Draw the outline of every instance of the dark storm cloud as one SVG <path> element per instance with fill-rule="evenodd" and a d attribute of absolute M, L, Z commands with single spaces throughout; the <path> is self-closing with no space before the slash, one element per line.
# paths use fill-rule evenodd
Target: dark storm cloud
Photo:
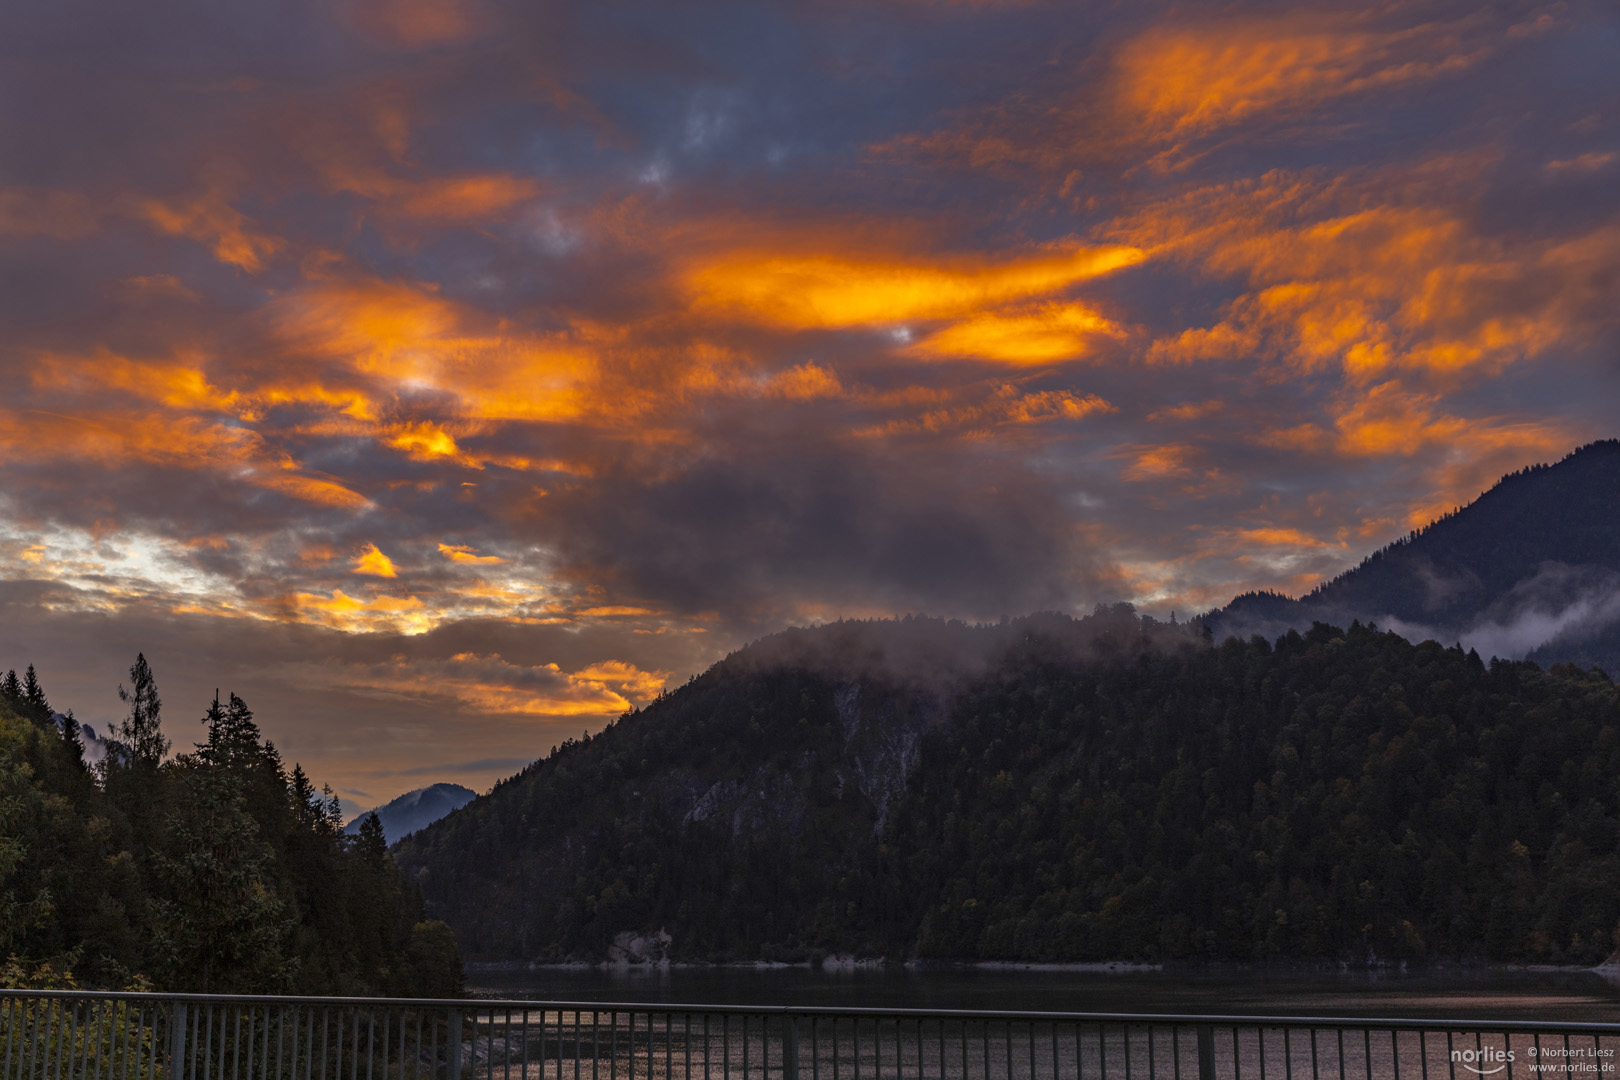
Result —
<path fill-rule="evenodd" d="M 584 576 L 685 614 L 718 609 L 749 615 L 821 609 L 889 614 L 917 609 L 980 619 L 1025 610 L 1067 608 L 1118 593 L 1106 556 L 1089 548 L 1063 503 L 1061 487 L 1020 465 L 966 448 L 891 451 L 879 456 L 860 446 L 817 446 L 803 432 L 744 431 L 668 478 L 631 473 L 609 476 L 540 508 L 563 559 Z"/>

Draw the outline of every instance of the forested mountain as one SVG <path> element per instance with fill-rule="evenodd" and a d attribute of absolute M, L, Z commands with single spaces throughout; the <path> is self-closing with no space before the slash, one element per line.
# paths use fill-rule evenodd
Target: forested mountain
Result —
<path fill-rule="evenodd" d="M 1358 566 L 1297 600 L 1276 594 L 1251 592 L 1204 618 L 1217 636 L 1272 635 L 1326 621 L 1344 625 L 1356 619 L 1392 626 L 1417 641 L 1426 637 L 1475 645 L 1485 656 L 1527 657 L 1546 664 L 1570 661 L 1620 674 L 1620 440 L 1586 445 L 1555 465 L 1538 465 L 1509 475 L 1468 506 L 1370 555 Z"/>
<path fill-rule="evenodd" d="M 766 638 L 592 738 L 571 743 L 395 848 L 403 870 L 474 958 L 595 959 L 666 932 L 674 959 L 804 959 L 823 953 L 973 959 L 1484 959 L 1595 963 L 1615 949 L 1620 901 L 1620 694 L 1603 674 L 1501 661 L 1356 625 L 1213 645 L 1202 628 L 1160 624 L 1120 606 L 1081 620 L 1045 615 L 978 629 L 930 620 L 838 624 Z"/>
<path fill-rule="evenodd" d="M 155 679 L 143 656 L 131 670 L 127 718 L 103 744 L 103 758 L 87 766 L 79 727 L 70 713 L 58 721 L 32 668 L 0 680 L 0 955 L 6 963 L 0 982 L 59 986 L 70 974 L 90 986 L 149 985 L 178 992 L 445 993 L 460 987 L 460 963 L 449 928 L 420 919 L 420 899 L 403 884 L 377 827 L 344 837 L 335 797 L 317 790 L 298 765 L 288 774 L 274 746 L 262 739 L 250 709 L 236 694 L 210 703 L 202 719 L 204 739 L 192 751 L 169 758 Z"/>
<path fill-rule="evenodd" d="M 386 840 L 390 844 L 420 829 L 473 800 L 477 794 L 471 789 L 453 783 L 439 783 L 408 792 L 375 809 L 357 814 L 344 829 L 345 834 L 358 835 L 367 817 L 376 815 Z"/>

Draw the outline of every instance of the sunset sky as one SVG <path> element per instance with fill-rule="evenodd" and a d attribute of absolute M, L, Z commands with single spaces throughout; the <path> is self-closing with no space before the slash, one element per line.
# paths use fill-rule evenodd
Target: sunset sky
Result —
<path fill-rule="evenodd" d="M 982 619 L 1127 599 L 1156 614 L 1201 612 L 1253 587 L 1299 592 L 1477 493 L 1503 473 L 1620 432 L 1620 14 L 1608 3 L 1189 4 L 882 0 L 536 3 L 454 0 L 62 2 L 0 10 L 0 668 L 37 664 L 53 703 L 104 730 L 137 649 L 153 663 L 176 749 L 189 748 L 214 687 L 243 695 L 284 754 L 361 806 L 443 779 L 479 788 L 688 677 L 746 641 L 790 624 L 911 612 Z"/>

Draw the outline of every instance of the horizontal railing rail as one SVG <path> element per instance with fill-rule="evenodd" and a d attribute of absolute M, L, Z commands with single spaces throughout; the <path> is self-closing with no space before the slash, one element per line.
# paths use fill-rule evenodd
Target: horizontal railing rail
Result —
<path fill-rule="evenodd" d="M 806 1080 L 1307 1080 L 1619 1080 L 1620 1024 L 1553 1021 L 1055 1012 L 1043 1011 L 333 997 L 292 997 L 0 989 L 0 1080 Z"/>

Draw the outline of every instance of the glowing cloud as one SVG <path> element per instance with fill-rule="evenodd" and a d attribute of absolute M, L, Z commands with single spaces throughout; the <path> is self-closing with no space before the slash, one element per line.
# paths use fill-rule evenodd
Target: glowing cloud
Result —
<path fill-rule="evenodd" d="M 352 572 L 356 574 L 386 578 L 394 578 L 398 576 L 394 563 L 374 544 L 369 544 L 361 554 L 352 563 Z"/>
<path fill-rule="evenodd" d="M 813 253 L 786 255 L 744 250 L 698 265 L 688 272 L 684 283 L 697 305 L 755 320 L 800 328 L 845 327 L 950 318 L 974 312 L 988 305 L 1044 295 L 1142 261 L 1143 252 L 1131 246 L 1081 247 L 1060 253 L 1007 261 L 944 259 L 934 262 L 891 262 L 868 257 Z"/>
<path fill-rule="evenodd" d="M 438 546 L 439 553 L 453 562 L 463 564 L 500 564 L 506 561 L 498 556 L 477 554 L 474 548 L 464 545 L 448 545 L 441 542 Z"/>

